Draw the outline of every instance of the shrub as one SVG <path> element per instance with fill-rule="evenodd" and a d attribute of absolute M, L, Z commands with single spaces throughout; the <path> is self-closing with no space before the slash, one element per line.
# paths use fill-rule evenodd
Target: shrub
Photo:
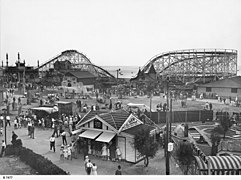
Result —
<path fill-rule="evenodd" d="M 25 147 L 20 146 L 21 142 L 20 140 L 17 147 L 15 143 L 15 145 L 7 145 L 6 150 L 6 155 L 16 155 L 20 157 L 20 160 L 24 162 L 29 165 L 39 173 L 37 174 L 44 175 L 67 175 L 67 172 L 66 172 L 51 162 L 51 161 L 44 157 L 40 155 Z"/>
<path fill-rule="evenodd" d="M 17 139 L 13 144 L 14 147 L 17 147 L 22 146 L 22 142 L 21 139 Z"/>

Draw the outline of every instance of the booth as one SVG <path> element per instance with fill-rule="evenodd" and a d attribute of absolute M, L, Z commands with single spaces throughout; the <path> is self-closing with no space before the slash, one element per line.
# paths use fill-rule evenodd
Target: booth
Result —
<path fill-rule="evenodd" d="M 34 113 L 37 117 L 37 120 L 42 118 L 46 119 L 46 124 L 45 122 L 46 127 L 51 127 L 52 122 L 52 118 L 57 119 L 58 119 L 58 111 L 56 111 L 55 107 L 34 107 L 36 108 L 31 108 L 33 115 Z M 37 123 L 36 121 L 35 123 Z"/>
<path fill-rule="evenodd" d="M 154 130 L 157 128 L 145 124 L 134 115 L 127 112 L 121 109 L 113 112 L 106 113 L 95 111 L 89 111 L 80 121 L 76 126 L 78 130 L 79 134 L 78 135 L 81 142 L 85 149 L 84 152 L 86 154 L 90 154 L 101 157 L 105 158 L 106 155 L 109 160 L 117 160 L 116 154 L 117 150 L 121 152 L 121 159 L 129 162 L 136 163 L 145 158 L 139 155 L 141 154 L 134 148 L 133 144 L 135 135 L 140 129 L 147 128 L 150 132 L 150 134 L 154 135 L 153 132 L 157 132 Z"/>
<path fill-rule="evenodd" d="M 55 102 L 58 104 L 59 113 L 60 115 L 62 114 L 69 115 L 73 115 L 73 111 L 74 113 L 73 107 L 74 107 L 72 102 L 60 101 Z"/>

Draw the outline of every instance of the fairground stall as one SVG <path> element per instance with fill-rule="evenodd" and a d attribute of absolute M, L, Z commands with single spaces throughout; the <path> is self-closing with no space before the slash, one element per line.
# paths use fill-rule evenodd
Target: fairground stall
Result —
<path fill-rule="evenodd" d="M 52 118 L 57 119 L 58 119 L 59 114 L 56 108 L 54 107 L 34 107 L 36 108 L 31 108 L 32 112 L 32 114 L 36 115 L 37 116 L 37 120 L 44 118 L 45 122 L 45 126 L 48 127 L 52 127 Z M 37 124 L 38 122 L 39 121 L 35 122 Z"/>
<path fill-rule="evenodd" d="M 55 102 L 58 104 L 59 115 L 63 114 L 68 115 L 74 115 L 77 110 L 77 107 L 75 103 L 72 102 L 60 101 Z"/>
<path fill-rule="evenodd" d="M 133 144 L 136 133 L 144 128 L 149 130 L 150 134 L 154 135 L 156 131 L 155 127 L 145 124 L 134 115 L 129 113 L 124 110 L 117 110 L 109 113 L 105 113 L 98 111 L 89 111 L 80 121 L 77 125 L 77 130 L 79 138 L 82 147 L 84 147 L 84 154 L 90 154 L 104 158 L 106 157 L 107 159 L 114 160 L 117 158 L 115 153 L 119 152 L 121 159 L 129 162 L 136 163 L 143 159 L 135 148 Z"/>
<path fill-rule="evenodd" d="M 233 156 L 206 156 L 206 160 L 204 161 L 201 157 L 197 156 L 195 156 L 195 170 L 196 174 L 201 175 L 241 175 L 241 156 L 231 155 Z"/>

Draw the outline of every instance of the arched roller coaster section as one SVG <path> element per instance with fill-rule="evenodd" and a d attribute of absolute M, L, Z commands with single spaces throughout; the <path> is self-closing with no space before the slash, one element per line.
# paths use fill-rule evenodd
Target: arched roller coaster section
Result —
<path fill-rule="evenodd" d="M 150 59 L 147 63 L 142 69 L 142 71 L 147 72 L 149 68 L 153 65 L 157 73 L 157 76 L 164 78 L 167 76 L 174 78 L 183 82 L 188 82 L 192 81 L 193 82 L 202 79 L 202 82 L 205 82 L 205 79 L 210 78 L 222 78 L 229 77 L 237 75 L 237 50 L 227 49 L 192 49 L 188 50 L 183 50 L 168 52 L 157 55 Z"/>
<path fill-rule="evenodd" d="M 102 68 L 91 63 L 91 61 L 83 54 L 75 50 L 67 50 L 65 51 L 53 58 L 47 61 L 41 65 L 37 68 L 40 74 L 40 76 L 44 76 L 44 74 L 48 71 L 53 70 L 62 71 L 62 72 L 76 69 L 88 71 L 98 77 L 109 78 L 116 78 L 107 71 Z M 58 64 L 62 64 L 60 65 L 60 68 L 56 68 Z"/>

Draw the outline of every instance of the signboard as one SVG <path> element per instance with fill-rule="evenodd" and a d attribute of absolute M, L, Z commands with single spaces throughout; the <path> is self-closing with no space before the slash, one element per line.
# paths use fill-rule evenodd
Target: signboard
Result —
<path fill-rule="evenodd" d="M 140 124 L 143 124 L 140 120 L 135 117 L 135 116 L 132 115 L 130 116 L 129 117 L 125 123 L 122 129 L 122 131 L 130 128 L 136 126 Z"/>

